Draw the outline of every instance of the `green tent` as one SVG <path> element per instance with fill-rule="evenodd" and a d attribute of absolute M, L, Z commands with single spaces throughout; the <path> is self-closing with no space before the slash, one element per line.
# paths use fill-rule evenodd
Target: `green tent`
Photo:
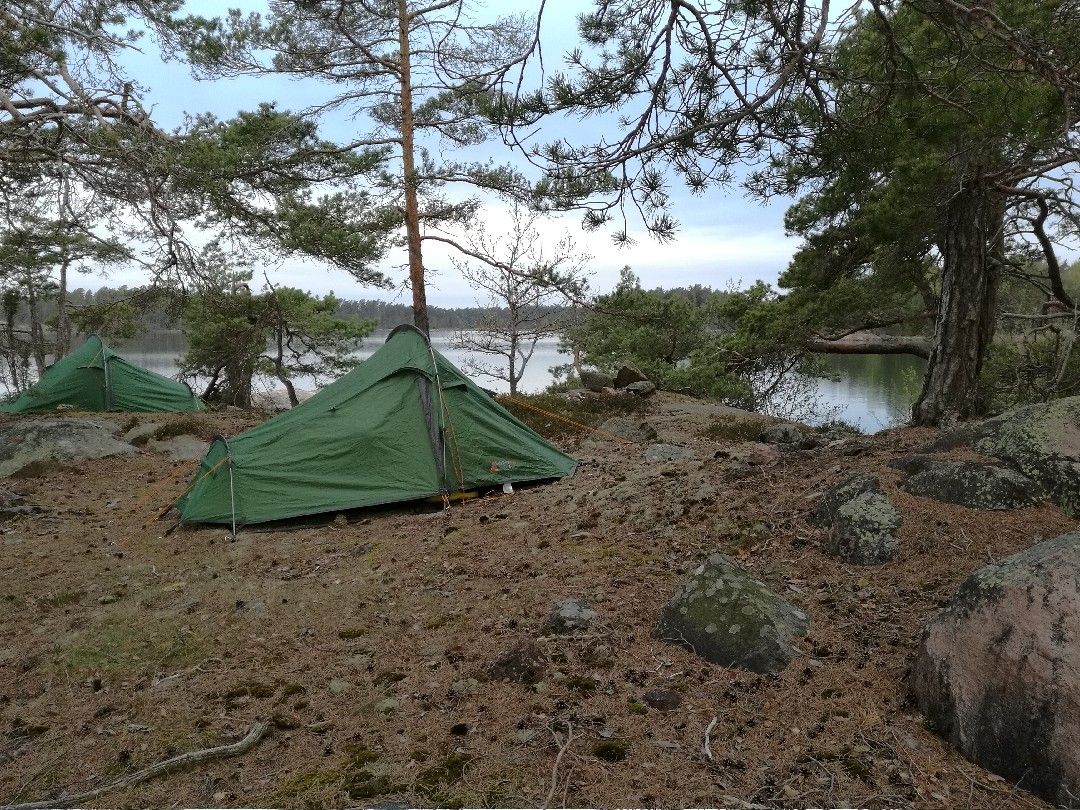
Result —
<path fill-rule="evenodd" d="M 231 439 L 219 438 L 212 443 L 188 492 L 177 502 L 183 521 L 242 525 L 444 495 L 507 483 L 559 478 L 571 474 L 577 465 L 503 408 L 432 347 L 422 333 L 409 325 L 393 329 L 384 345 L 360 365 L 301 404 Z"/>
<path fill-rule="evenodd" d="M 197 411 L 205 409 L 187 385 L 132 364 L 110 350 L 98 336 L 90 336 L 81 347 L 49 366 L 38 382 L 12 401 L 0 404 L 0 412 L 13 413 L 48 411 L 63 405 L 86 411 Z"/>

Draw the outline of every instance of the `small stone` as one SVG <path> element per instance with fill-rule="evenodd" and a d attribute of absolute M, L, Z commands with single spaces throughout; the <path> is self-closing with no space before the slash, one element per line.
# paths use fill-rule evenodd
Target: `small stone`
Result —
<path fill-rule="evenodd" d="M 896 533 L 902 522 L 900 514 L 882 492 L 866 492 L 847 502 L 838 509 L 826 549 L 830 555 L 851 563 L 866 565 L 878 565 L 895 559 L 899 551 Z"/>
<path fill-rule="evenodd" d="M 770 426 L 761 432 L 759 439 L 762 443 L 794 446 L 800 449 L 811 449 L 819 443 L 817 437 L 806 432 L 798 426 L 790 423 L 781 423 Z"/>
<path fill-rule="evenodd" d="M 648 443 L 656 440 L 658 436 L 656 429 L 651 425 L 643 420 L 626 417 L 613 417 L 600 424 L 600 431 L 634 442 Z M 603 434 L 593 437 L 604 441 Z"/>
<path fill-rule="evenodd" d="M 165 439 L 152 439 L 146 443 L 145 448 L 151 452 L 164 453 L 173 461 L 193 461 L 201 459 L 207 452 L 209 445 L 207 441 L 192 435 L 182 434 Z"/>
<path fill-rule="evenodd" d="M 811 517 L 813 522 L 821 526 L 831 526 L 835 520 L 840 506 L 865 493 L 871 492 L 876 493 L 882 492 L 879 481 L 875 476 L 861 473 L 849 477 L 826 492 L 818 508 Z"/>
<path fill-rule="evenodd" d="M 517 729 L 514 734 L 514 740 L 520 744 L 525 744 L 537 737 L 538 733 L 535 729 Z"/>
<path fill-rule="evenodd" d="M 642 701 L 647 705 L 655 709 L 662 711 L 672 711 L 676 709 L 681 705 L 682 697 L 680 693 L 673 690 L 661 688 L 654 688 L 645 692 L 642 697 Z"/>
<path fill-rule="evenodd" d="M 549 615 L 545 627 L 545 632 L 556 635 L 566 635 L 584 631 L 590 628 L 598 615 L 587 603 L 580 599 L 569 599 L 556 603 Z"/>

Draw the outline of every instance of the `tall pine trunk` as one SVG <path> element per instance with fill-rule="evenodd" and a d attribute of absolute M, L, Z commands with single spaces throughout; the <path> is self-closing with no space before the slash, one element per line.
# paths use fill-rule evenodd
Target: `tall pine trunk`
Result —
<path fill-rule="evenodd" d="M 993 337 L 995 325 L 995 304 L 1000 278 L 1003 244 L 1004 198 L 982 183 L 976 182 L 960 190 L 947 205 L 940 304 L 935 334 L 921 393 L 913 408 L 913 423 L 917 425 L 942 425 L 972 416 L 977 412 L 977 383 L 984 357 Z"/>
<path fill-rule="evenodd" d="M 59 274 L 59 284 L 56 294 L 56 304 L 57 310 L 55 356 L 58 360 L 66 355 L 71 351 L 72 335 L 72 326 L 67 304 L 68 271 L 70 259 L 66 258 L 60 263 Z"/>
<path fill-rule="evenodd" d="M 414 324 L 426 335 L 430 332 L 426 296 L 425 277 L 422 256 L 415 162 L 414 129 L 411 74 L 410 19 L 406 0 L 399 0 L 398 21 L 399 31 L 400 85 L 401 126 L 404 196 L 404 214 L 414 317 Z"/>

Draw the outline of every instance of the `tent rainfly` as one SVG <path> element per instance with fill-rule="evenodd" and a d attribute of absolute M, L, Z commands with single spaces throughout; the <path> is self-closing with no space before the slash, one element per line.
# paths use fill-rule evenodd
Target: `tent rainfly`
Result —
<path fill-rule="evenodd" d="M 188 492 L 176 503 L 183 521 L 243 525 L 438 496 L 502 484 L 560 478 L 573 472 L 577 464 L 519 421 L 432 347 L 423 333 L 413 326 L 399 326 L 392 331 L 383 346 L 355 368 L 299 405 L 229 440 L 219 436 L 211 445 Z"/>
<path fill-rule="evenodd" d="M 15 413 L 48 411 L 60 406 L 68 406 L 85 411 L 123 411 L 140 412 L 163 411 L 199 411 L 205 408 L 187 385 L 130 363 L 115 353 L 96 335 L 92 335 L 78 349 L 49 366 L 38 381 L 20 396 L 9 402 L 0 404 L 0 412 Z"/>

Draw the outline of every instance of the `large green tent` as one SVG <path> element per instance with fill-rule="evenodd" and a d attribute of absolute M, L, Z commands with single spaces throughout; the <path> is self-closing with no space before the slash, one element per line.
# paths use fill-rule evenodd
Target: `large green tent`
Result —
<path fill-rule="evenodd" d="M 408 325 L 392 330 L 385 344 L 368 359 L 300 405 L 231 439 L 214 440 L 188 492 L 177 504 L 184 521 L 242 525 L 444 495 L 507 483 L 560 478 L 573 472 L 576 464 L 503 408 L 432 347 L 422 332 Z"/>
<path fill-rule="evenodd" d="M 116 354 L 97 336 L 90 336 L 78 349 L 49 366 L 33 386 L 14 400 L 0 405 L 0 412 L 15 413 L 48 411 L 60 406 L 69 406 L 86 411 L 203 411 L 204 406 L 187 385 L 135 365 Z"/>

